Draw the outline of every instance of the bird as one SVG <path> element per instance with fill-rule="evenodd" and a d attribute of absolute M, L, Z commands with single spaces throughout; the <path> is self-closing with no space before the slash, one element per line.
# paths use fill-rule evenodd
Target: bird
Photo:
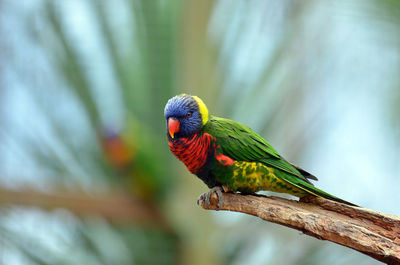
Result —
<path fill-rule="evenodd" d="M 199 199 L 204 199 L 208 205 L 212 191 L 217 191 L 219 199 L 222 198 L 222 192 L 239 192 L 245 194 L 253 194 L 259 191 L 270 191 L 289 194 L 300 198 L 312 196 L 320 197 L 353 206 L 357 205 L 343 200 L 315 187 L 309 180 L 318 180 L 315 176 L 287 161 L 264 139 L 258 134 L 245 125 L 235 121 L 211 115 L 203 100 L 196 96 L 185 94 L 180 94 L 169 99 L 165 106 L 164 113 L 166 121 L 167 138 L 170 151 L 180 160 L 184 163 L 188 170 L 202 180 L 211 190 Z M 221 199 L 218 206 L 221 207 Z"/>

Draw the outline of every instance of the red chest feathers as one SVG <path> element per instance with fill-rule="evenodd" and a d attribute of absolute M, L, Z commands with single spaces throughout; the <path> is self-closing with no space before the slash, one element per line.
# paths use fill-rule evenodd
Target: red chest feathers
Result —
<path fill-rule="evenodd" d="M 183 138 L 175 140 L 169 142 L 169 146 L 172 153 L 185 164 L 189 171 L 194 174 L 197 174 L 205 164 L 209 155 L 210 154 L 214 154 L 215 150 L 215 143 L 216 139 L 207 133 L 202 134 L 196 134 L 192 136 L 187 138 Z"/>

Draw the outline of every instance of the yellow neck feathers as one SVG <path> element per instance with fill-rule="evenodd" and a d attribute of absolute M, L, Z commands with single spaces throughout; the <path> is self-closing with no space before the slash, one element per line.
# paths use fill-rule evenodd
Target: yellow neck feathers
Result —
<path fill-rule="evenodd" d="M 209 113 L 207 108 L 205 104 L 200 98 L 196 96 L 192 96 L 196 101 L 198 103 L 199 109 L 202 119 L 202 122 L 204 126 L 208 121 L 209 119 Z"/>

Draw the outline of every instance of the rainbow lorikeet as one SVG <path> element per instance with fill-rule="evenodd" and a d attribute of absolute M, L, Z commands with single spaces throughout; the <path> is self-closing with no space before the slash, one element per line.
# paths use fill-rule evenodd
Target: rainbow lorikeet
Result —
<path fill-rule="evenodd" d="M 197 176 L 210 188 L 218 188 L 221 195 L 221 188 L 226 192 L 233 192 L 252 193 L 262 190 L 266 190 L 283 193 L 287 193 L 301 198 L 310 195 L 316 196 L 351 205 L 353 204 L 329 194 L 315 187 L 308 179 L 318 180 L 317 178 L 304 170 L 288 162 L 278 154 L 276 150 L 263 138 L 246 126 L 234 121 L 209 115 L 207 107 L 199 97 L 183 94 L 170 98 L 165 107 L 164 113 L 167 124 L 167 135 L 169 147 L 172 153 L 185 164 L 189 171 Z"/>

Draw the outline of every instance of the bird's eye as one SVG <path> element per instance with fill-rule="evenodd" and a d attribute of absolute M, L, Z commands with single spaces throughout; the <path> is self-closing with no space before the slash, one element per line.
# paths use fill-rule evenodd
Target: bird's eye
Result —
<path fill-rule="evenodd" d="M 186 115 L 187 118 L 190 118 L 192 116 L 192 112 L 188 112 Z"/>

